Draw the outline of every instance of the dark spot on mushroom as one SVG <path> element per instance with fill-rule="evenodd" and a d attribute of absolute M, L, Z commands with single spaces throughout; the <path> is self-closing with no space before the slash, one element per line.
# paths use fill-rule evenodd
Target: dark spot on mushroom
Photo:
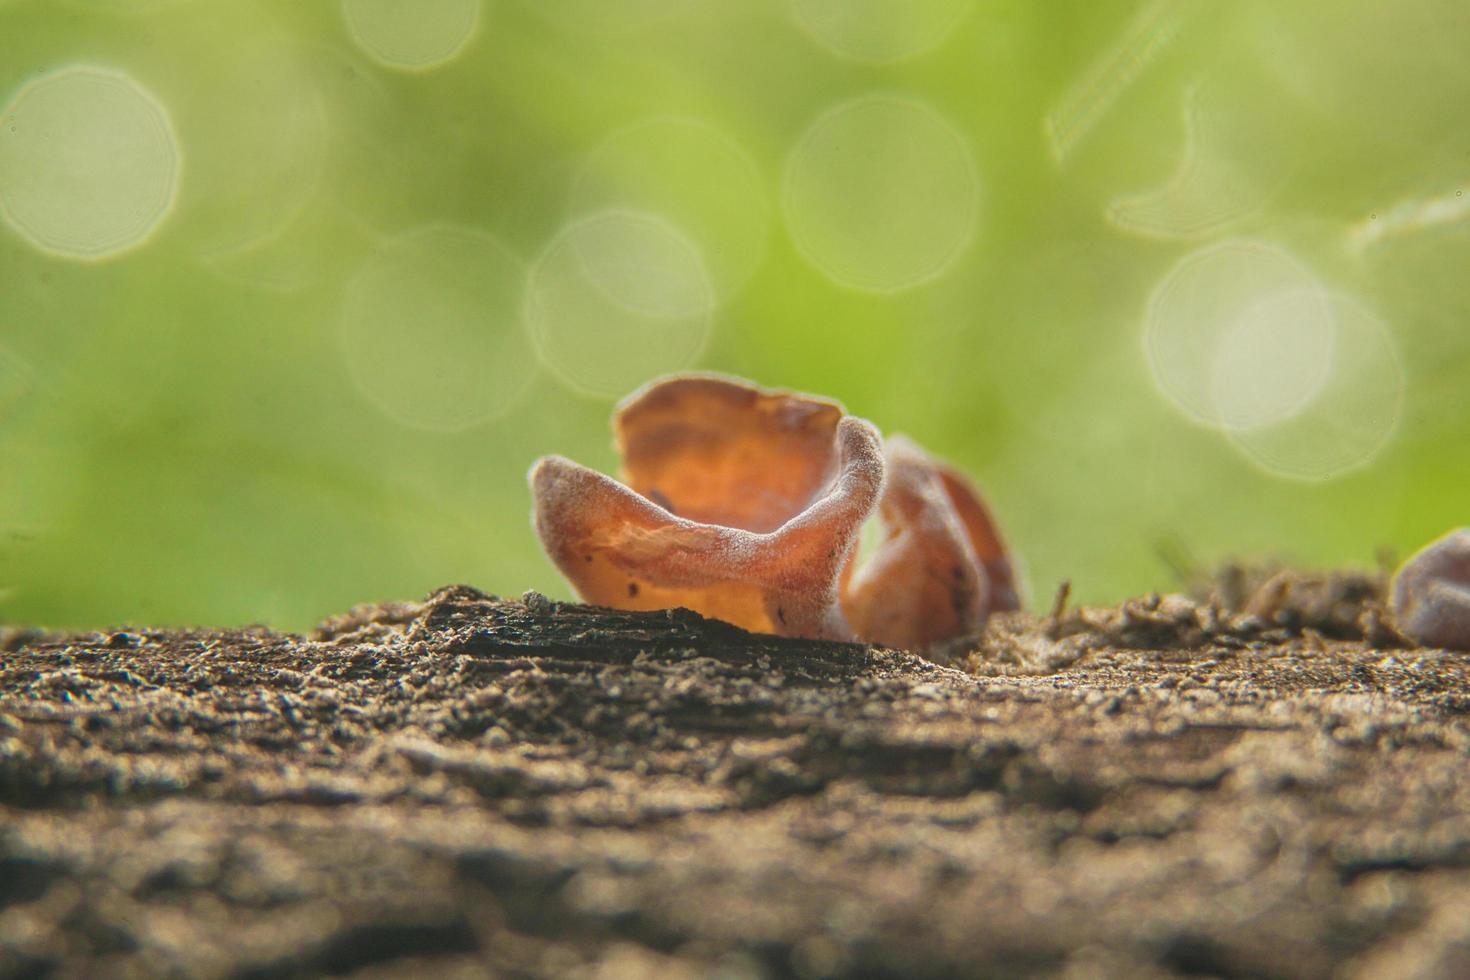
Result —
<path fill-rule="evenodd" d="M 646 494 L 648 498 L 671 514 L 676 514 L 670 501 L 665 494 L 655 488 L 651 488 Z"/>
<path fill-rule="evenodd" d="M 786 620 L 783 607 L 778 607 L 776 612 L 778 621 L 783 625 L 786 623 Z"/>
<path fill-rule="evenodd" d="M 964 579 L 964 571 L 960 566 L 956 565 L 952 567 L 952 578 L 957 581 Z"/>
<path fill-rule="evenodd" d="M 584 556 L 585 562 L 591 563 L 593 560 L 593 555 L 588 554 Z"/>
<path fill-rule="evenodd" d="M 629 582 L 628 587 L 628 593 L 629 597 L 636 597 L 639 592 L 639 585 L 635 582 Z"/>

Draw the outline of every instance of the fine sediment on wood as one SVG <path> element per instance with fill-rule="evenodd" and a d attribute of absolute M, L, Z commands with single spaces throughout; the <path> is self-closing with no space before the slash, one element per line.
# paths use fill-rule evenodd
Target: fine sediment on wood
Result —
<path fill-rule="evenodd" d="M 1470 657 L 1406 646 L 1382 614 L 1379 584 L 1361 578 L 1280 576 L 1101 609 L 997 617 L 977 639 L 933 656 L 756 635 L 685 612 L 629 613 L 447 587 L 421 603 L 362 607 L 303 637 L 262 630 L 136 630 L 82 635 L 0 630 L 0 977 L 43 976 L 708 976 L 1470 976 Z"/>

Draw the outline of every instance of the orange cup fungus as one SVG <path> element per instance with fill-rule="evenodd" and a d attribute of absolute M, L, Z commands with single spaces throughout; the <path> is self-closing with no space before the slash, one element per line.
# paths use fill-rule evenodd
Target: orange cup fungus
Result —
<path fill-rule="evenodd" d="M 618 404 L 613 418 L 616 446 L 623 459 L 622 483 L 559 456 L 542 457 L 530 471 L 534 525 L 549 556 L 585 601 L 619 609 L 642 610 L 683 607 L 759 632 L 917 648 L 976 631 L 990 612 L 1017 609 L 1019 604 L 1008 553 L 980 496 L 963 476 L 899 435 L 884 443 L 876 428 L 827 399 L 760 388 L 737 379 L 708 375 L 681 375 L 651 383 Z M 854 559 L 862 526 L 876 511 L 883 540 L 858 568 Z"/>

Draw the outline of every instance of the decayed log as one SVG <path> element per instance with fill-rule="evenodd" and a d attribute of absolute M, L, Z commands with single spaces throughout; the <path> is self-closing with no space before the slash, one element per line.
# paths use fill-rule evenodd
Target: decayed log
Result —
<path fill-rule="evenodd" d="M 808 976 L 969 974 L 1470 976 L 1470 659 L 1412 648 L 1328 595 L 1318 619 L 1267 607 L 1239 616 L 1174 597 L 1040 618 L 1008 614 L 940 664 L 911 653 L 753 635 L 685 612 L 624 613 L 527 597 L 506 602 L 455 586 L 421 603 L 362 608 L 302 637 L 255 629 L 54 634 L 12 629 L 0 635 L 0 975 L 265 975 L 363 971 L 364 975 Z"/>

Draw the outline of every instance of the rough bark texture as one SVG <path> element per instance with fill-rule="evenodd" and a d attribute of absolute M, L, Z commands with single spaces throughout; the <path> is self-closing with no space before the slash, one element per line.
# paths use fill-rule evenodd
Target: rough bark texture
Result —
<path fill-rule="evenodd" d="M 752 635 L 687 613 L 619 613 L 528 598 L 503 602 L 457 586 L 417 604 L 358 609 L 306 638 L 263 631 L 141 631 L 80 635 L 0 633 L 0 976 L 532 975 L 561 976 L 1413 976 L 1470 976 L 1470 674 L 1465 656 L 1405 648 L 1376 614 L 1376 591 L 1348 583 L 1276 584 L 1199 603 L 1174 597 L 1051 617 L 1004 616 L 941 665 L 912 654 Z"/>

